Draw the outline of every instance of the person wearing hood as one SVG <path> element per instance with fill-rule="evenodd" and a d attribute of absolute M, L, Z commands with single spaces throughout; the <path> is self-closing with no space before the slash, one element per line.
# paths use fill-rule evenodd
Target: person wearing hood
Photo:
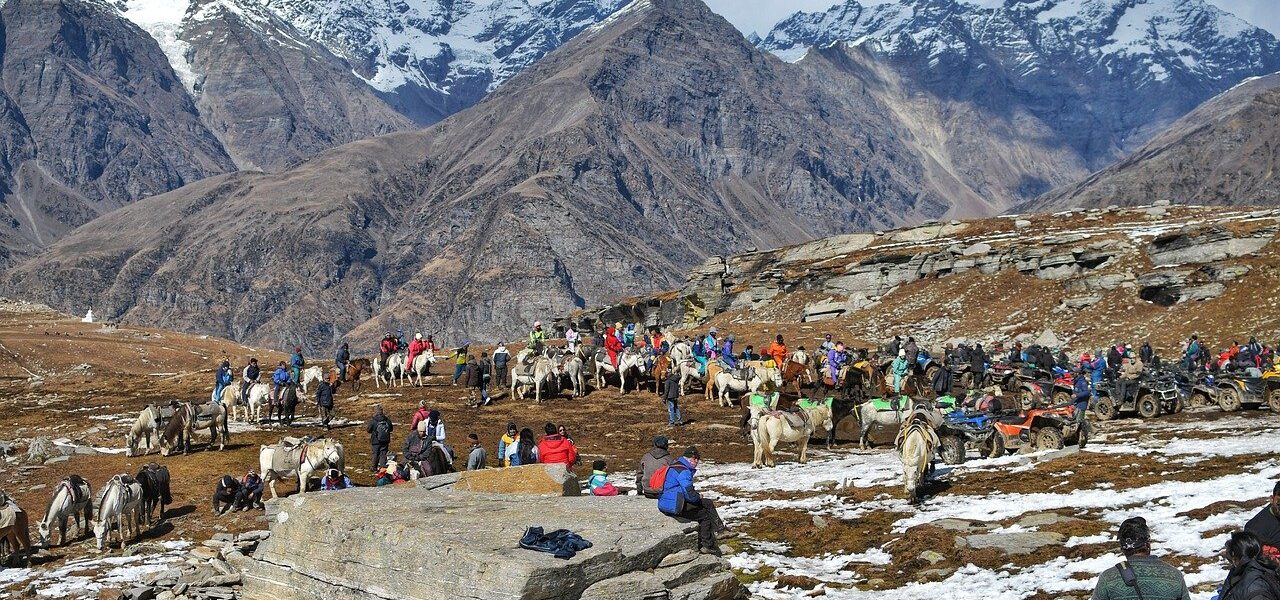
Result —
<path fill-rule="evenodd" d="M 891 364 L 891 370 L 893 377 L 893 387 L 896 395 L 900 395 L 910 369 L 910 364 L 907 359 L 907 354 L 906 350 L 899 350 L 898 354 Z"/>
<path fill-rule="evenodd" d="M 650 481 L 656 471 L 663 466 L 669 466 L 674 460 L 669 451 L 669 440 L 664 436 L 657 436 L 653 441 L 653 448 L 642 456 L 636 475 L 636 490 L 646 498 L 657 499 L 662 494 L 662 489 L 654 489 L 649 486 Z"/>
<path fill-rule="evenodd" d="M 576 353 L 577 348 L 581 338 L 580 334 L 571 325 L 566 328 L 565 335 L 565 340 L 567 349 L 570 354 Z"/>
<path fill-rule="evenodd" d="M 349 344 L 344 342 L 339 348 L 335 354 L 335 365 L 339 372 L 339 381 L 344 383 L 347 379 L 347 369 L 350 362 L 350 355 Z"/>
<path fill-rule="evenodd" d="M 493 353 L 492 359 L 493 367 L 493 381 L 495 386 L 499 388 L 504 388 L 508 385 L 507 372 L 507 368 L 510 357 L 510 353 L 504 342 L 499 342 Z"/>
<path fill-rule="evenodd" d="M 733 334 L 726 337 L 726 338 L 722 347 L 721 354 L 721 359 L 729 369 L 737 368 L 737 362 L 735 354 L 733 350 L 734 338 Z"/>
<path fill-rule="evenodd" d="M 977 343 L 970 353 L 970 370 L 974 387 L 980 387 L 985 379 L 986 366 L 989 359 L 981 343 Z"/>
<path fill-rule="evenodd" d="M 715 536 L 718 531 L 722 531 L 724 527 L 713 503 L 699 494 L 695 489 L 693 481 L 700 458 L 699 451 L 694 445 L 684 451 L 683 455 L 668 467 L 658 501 L 659 512 L 674 518 L 697 522 L 698 530 L 699 552 L 705 554 L 720 554 Z"/>
<path fill-rule="evenodd" d="M 305 365 L 305 361 L 302 354 L 300 346 L 295 346 L 292 354 L 290 358 L 290 371 L 289 369 L 290 380 L 295 384 L 299 384 L 301 380 L 301 372 Z"/>
<path fill-rule="evenodd" d="M 509 450 L 517 444 L 518 436 L 518 431 L 517 424 L 513 421 L 508 421 L 506 425 L 506 432 L 500 438 L 497 449 L 497 455 L 500 466 L 505 467 L 511 466 L 509 454 Z"/>
<path fill-rule="evenodd" d="M 558 428 L 552 423 L 546 423 L 544 430 L 545 434 L 538 444 L 538 452 L 539 462 L 547 464 L 560 463 L 571 469 L 578 459 L 578 452 L 573 442 L 558 432 Z"/>
<path fill-rule="evenodd" d="M 404 372 L 412 372 L 415 359 L 418 356 L 425 353 L 427 349 L 427 342 L 423 338 L 423 334 L 419 332 L 415 334 L 413 341 L 409 343 Z"/>
<path fill-rule="evenodd" d="M 634 323 L 628 323 L 625 327 L 622 333 L 622 340 L 624 348 L 628 348 L 635 345 L 636 337 L 636 328 Z"/>
<path fill-rule="evenodd" d="M 294 381 L 284 362 L 280 361 L 272 377 L 271 407 L 281 406 L 282 393 L 285 386 Z"/>
<path fill-rule="evenodd" d="M 624 349 L 623 343 L 615 334 L 615 328 L 610 328 L 606 330 L 604 345 L 609 361 L 616 371 L 618 367 L 620 354 Z"/>
<path fill-rule="evenodd" d="M 704 348 L 709 362 L 716 359 L 718 355 L 720 347 L 720 343 L 718 337 L 718 331 L 716 327 L 711 327 L 703 342 Z"/>
<path fill-rule="evenodd" d="M 1223 554 L 1231 568 L 1217 595 L 1218 600 L 1280 600 L 1280 576 L 1276 563 L 1263 553 L 1261 541 L 1252 533 L 1246 530 L 1231 533 L 1224 547 Z"/>
<path fill-rule="evenodd" d="M 543 329 L 541 321 L 535 321 L 533 327 L 528 336 L 529 348 L 533 349 L 536 352 L 540 352 L 542 347 L 546 342 L 546 335 Z"/>
<path fill-rule="evenodd" d="M 374 411 L 367 426 L 367 430 L 370 435 L 372 461 L 371 472 L 375 472 L 380 468 L 385 468 L 387 464 L 387 456 L 394 426 L 390 419 L 385 414 L 382 407 L 378 404 L 374 406 Z"/>
<path fill-rule="evenodd" d="M 1149 341 L 1144 341 L 1139 351 L 1139 359 L 1145 364 L 1151 364 L 1154 356 L 1154 351 Z"/>
<path fill-rule="evenodd" d="M 212 400 L 216 405 L 221 403 L 223 390 L 232 383 L 234 377 L 229 360 L 223 360 L 215 376 L 215 386 L 212 395 Z"/>
<path fill-rule="evenodd" d="M 914 364 L 918 360 L 919 352 L 919 347 L 914 337 L 908 337 L 906 344 L 904 346 L 906 357 L 909 362 Z"/>

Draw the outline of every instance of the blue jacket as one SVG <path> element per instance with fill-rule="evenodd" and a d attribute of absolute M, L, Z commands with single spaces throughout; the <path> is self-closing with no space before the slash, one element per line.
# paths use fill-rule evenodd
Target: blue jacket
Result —
<path fill-rule="evenodd" d="M 1075 399 L 1078 400 L 1090 397 L 1091 395 L 1090 387 L 1088 382 L 1082 375 L 1074 378 L 1074 387 Z"/>
<path fill-rule="evenodd" d="M 273 383 L 280 385 L 287 384 L 290 380 L 290 376 L 288 370 L 282 367 L 278 367 L 275 371 L 272 378 Z"/>
<path fill-rule="evenodd" d="M 658 503 L 658 507 L 661 512 L 671 515 L 679 514 L 678 508 L 679 504 L 677 500 L 680 496 L 684 497 L 686 503 L 696 504 L 700 502 L 700 497 L 693 487 L 693 479 L 696 469 L 682 456 L 669 467 Z"/>
<path fill-rule="evenodd" d="M 340 365 L 346 363 L 350 362 L 350 354 L 349 349 L 345 348 L 339 348 L 335 356 L 335 362 Z"/>
<path fill-rule="evenodd" d="M 216 385 L 220 388 L 231 384 L 233 380 L 232 370 L 229 368 L 220 368 L 217 374 L 216 381 Z"/>

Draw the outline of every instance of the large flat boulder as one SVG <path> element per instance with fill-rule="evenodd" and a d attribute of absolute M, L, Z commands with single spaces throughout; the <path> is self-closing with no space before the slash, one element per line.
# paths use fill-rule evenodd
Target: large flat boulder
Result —
<path fill-rule="evenodd" d="M 638 497 L 546 497 L 474 493 L 389 486 L 310 494 L 284 499 L 267 538 L 243 571 L 244 600 L 357 600 L 458 598 L 508 600 L 577 599 L 634 600 L 638 595 L 696 600 L 744 598 L 745 593 L 722 559 L 707 556 L 689 560 L 697 544 L 695 525 L 678 522 L 657 512 L 654 501 Z M 572 530 L 595 545 L 567 560 L 519 548 L 518 542 L 528 526 Z"/>
<path fill-rule="evenodd" d="M 500 469 L 481 469 L 423 478 L 416 481 L 417 487 L 428 489 L 448 489 L 473 492 L 545 496 L 581 496 L 581 484 L 576 475 L 562 464 L 534 464 Z"/>

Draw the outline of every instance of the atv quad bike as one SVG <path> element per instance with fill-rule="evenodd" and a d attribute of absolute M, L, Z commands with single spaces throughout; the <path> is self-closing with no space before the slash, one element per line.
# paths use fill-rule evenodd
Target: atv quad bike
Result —
<path fill-rule="evenodd" d="M 1273 364 L 1272 368 L 1263 372 L 1262 379 L 1264 384 L 1265 398 L 1271 410 L 1276 412 L 1280 412 L 1280 366 Z"/>
<path fill-rule="evenodd" d="M 989 456 L 992 442 L 994 417 L 988 413 L 957 410 L 944 415 L 944 425 L 938 431 L 940 443 L 939 452 L 945 464 L 959 464 L 964 462 L 967 449 L 976 449 L 984 456 Z"/>
<path fill-rule="evenodd" d="M 1183 411 L 1184 403 L 1172 374 L 1160 372 L 1146 374 L 1136 382 L 1129 397 L 1121 400 L 1116 393 L 1116 386 L 1114 382 L 1108 382 L 1101 385 L 1096 389 L 1097 399 L 1093 409 L 1100 420 L 1111 420 L 1123 412 L 1135 412 L 1143 418 L 1153 418 L 1162 414 L 1171 414 Z"/>
<path fill-rule="evenodd" d="M 1016 415 L 998 417 L 993 425 L 994 433 L 988 456 L 993 457 L 1001 456 L 1007 452 L 1025 452 L 1062 449 L 1066 443 L 1077 443 L 1082 450 L 1088 439 L 1090 427 L 1087 421 L 1077 414 L 1074 405 L 1067 405 L 1024 411 Z"/>

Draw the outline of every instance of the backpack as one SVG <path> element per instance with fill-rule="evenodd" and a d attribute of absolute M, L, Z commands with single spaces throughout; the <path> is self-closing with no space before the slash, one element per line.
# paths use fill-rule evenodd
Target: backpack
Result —
<path fill-rule="evenodd" d="M 374 425 L 375 429 L 376 439 L 380 442 L 390 439 L 390 430 L 391 428 L 389 420 L 385 419 L 381 419 Z"/>
<path fill-rule="evenodd" d="M 648 483 L 648 489 L 659 492 L 663 491 L 670 464 L 665 464 L 658 467 L 651 476 Z"/>

